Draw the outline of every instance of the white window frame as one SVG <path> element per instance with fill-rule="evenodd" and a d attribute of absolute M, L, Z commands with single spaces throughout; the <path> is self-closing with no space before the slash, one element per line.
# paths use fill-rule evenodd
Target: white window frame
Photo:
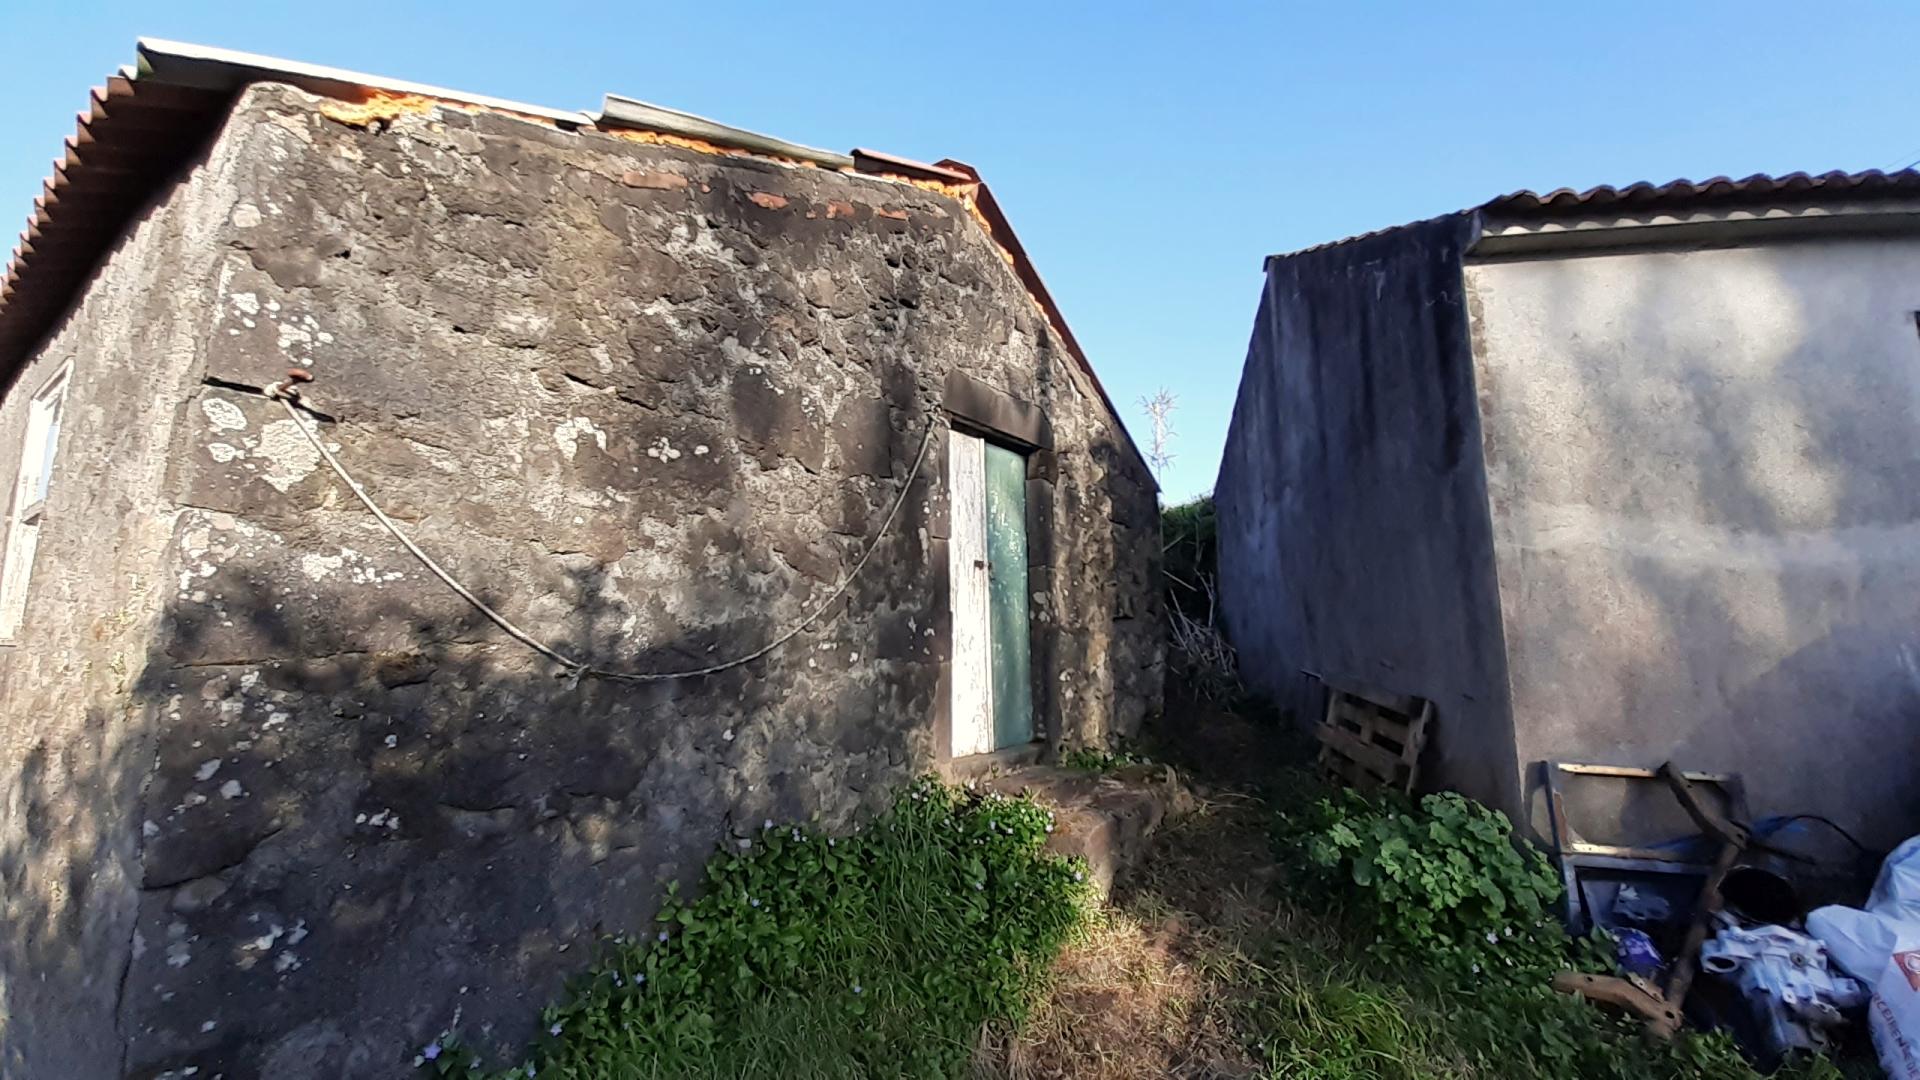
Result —
<path fill-rule="evenodd" d="M 22 628 L 35 553 L 58 454 L 58 443 L 66 394 L 70 384 L 71 364 L 66 364 L 47 379 L 28 401 L 25 428 L 8 517 L 4 561 L 0 563 L 0 641 L 14 641 Z"/>

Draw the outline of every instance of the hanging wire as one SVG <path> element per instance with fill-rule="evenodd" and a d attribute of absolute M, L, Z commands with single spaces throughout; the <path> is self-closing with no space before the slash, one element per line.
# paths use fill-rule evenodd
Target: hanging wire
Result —
<path fill-rule="evenodd" d="M 878 529 L 859 558 L 832 592 L 795 624 L 758 649 L 723 662 L 695 669 L 645 673 L 622 672 L 597 667 L 562 653 L 540 641 L 477 596 L 415 543 L 402 527 L 386 514 L 320 439 L 296 406 L 301 400 L 300 392 L 284 383 L 275 382 L 264 389 L 266 396 L 278 402 L 310 445 L 359 501 L 423 566 L 515 640 L 561 665 L 574 683 L 586 677 L 641 683 L 657 682 L 710 675 L 753 662 L 773 652 L 807 628 L 844 595 L 889 530 L 923 464 L 938 422 L 930 422 L 908 473 Z"/>

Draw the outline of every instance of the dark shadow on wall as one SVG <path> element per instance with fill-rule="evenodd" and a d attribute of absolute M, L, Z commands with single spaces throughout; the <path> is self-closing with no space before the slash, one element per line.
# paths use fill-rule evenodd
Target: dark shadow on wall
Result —
<path fill-rule="evenodd" d="M 53 1074 L 41 1062 L 73 1063 L 76 1075 L 108 1075 L 119 1059 L 112 1030 L 112 1002 L 124 959 L 128 911 L 123 880 L 130 860 L 132 817 L 99 810 L 107 806 L 130 807 L 137 798 L 144 769 L 138 746 L 125 740 L 112 752 L 88 744 L 53 748 L 43 741 L 30 745 L 6 786 L 8 829 L 0 835 L 0 888 L 7 916 L 0 926 L 0 1076 L 26 1078 Z M 84 726 L 91 735 L 104 732 L 112 721 L 100 711 L 88 710 Z M 77 812 L 65 796 L 69 789 L 89 794 Z"/>
<path fill-rule="evenodd" d="M 491 1052 L 510 1052 L 598 933 L 644 928 L 662 883 L 689 875 L 715 846 L 752 838 L 762 821 L 810 817 L 839 828 L 932 758 L 926 720 L 934 711 L 943 569 L 926 565 L 925 534 L 939 470 L 924 471 L 862 578 L 810 629 L 768 658 L 712 676 L 650 685 L 561 679 L 410 563 L 327 476 L 266 491 L 237 456 L 204 459 L 195 445 L 180 488 L 210 530 L 221 514 L 280 537 L 206 563 L 175 553 L 170 566 L 195 574 L 163 615 L 161 638 L 130 688 L 115 757 L 71 764 L 80 786 L 119 793 L 89 802 L 91 817 L 0 835 L 0 868 L 22 914 L 0 930 L 8 979 L 0 988 L 11 1069 L 29 1077 L 113 1075 L 127 1042 L 126 1072 L 149 1080 L 191 1065 L 203 1076 L 390 1076 L 452 1021 Z M 873 534 L 937 406 L 939 333 L 974 342 L 1024 297 L 940 258 L 957 289 L 937 291 L 919 235 L 877 208 L 862 223 L 885 239 L 853 265 L 832 214 L 781 217 L 749 195 L 776 181 L 824 199 L 803 172 L 744 162 L 683 211 L 644 210 L 661 194 L 605 180 L 618 251 L 592 247 L 572 216 L 520 222 L 520 195 L 478 182 L 440 187 L 458 213 L 437 219 L 395 172 L 346 175 L 311 158 L 311 200 L 351 219 L 354 243 L 330 240 L 320 285 L 283 273 L 313 257 L 312 228 L 291 214 L 276 244 L 253 250 L 254 288 L 319 310 L 364 316 L 321 390 L 361 478 L 464 581 L 561 651 L 621 670 L 698 667 L 752 648 L 791 622 L 765 615 L 782 591 L 820 598 Z M 699 613 L 721 600 L 739 616 L 703 627 L 659 605 L 641 623 L 681 628 L 636 646 L 591 533 L 486 511 L 526 486 L 579 484 L 594 469 L 647 463 L 637 442 L 665 416 L 739 439 L 744 457 L 810 486 L 759 493 L 778 507 L 747 505 L 734 477 L 641 493 L 608 545 L 623 551 L 648 520 L 705 517 L 687 551 L 648 549 L 685 567 Z M 790 396 L 729 382 L 729 343 L 750 350 L 818 345 L 814 302 L 773 289 L 780 312 L 758 311 L 733 268 L 761 268 L 775 252 L 807 269 L 831 269 L 845 285 L 824 302 L 846 325 L 795 373 L 806 384 L 856 383 L 880 437 L 850 440 L 885 459 L 844 478 L 849 452 Z M 592 417 L 626 457 L 567 459 L 542 471 L 494 460 L 502 488 L 464 491 L 399 442 L 498 450 L 481 420 L 512 411 L 505 371 L 537 374 L 547 393 L 522 402 L 532 413 Z M 514 305 L 578 316 L 577 343 L 628 341 L 637 369 L 610 379 L 582 348 L 502 348 L 474 330 Z M 208 341 L 210 375 L 239 387 L 281 378 L 279 352 L 240 337 Z M 136 880 L 92 882 L 86 899 L 106 920 L 75 943 L 73 889 L 44 872 L 69 847 L 78 866 L 118 859 Z M 692 340 L 594 309 L 600 300 L 673 294 Z M 662 254 L 674 227 L 698 220 L 730 254 L 724 273 Z M 1067 624 L 1104 619 L 1111 594 L 1080 575 L 1057 588 Z M 522 296 L 502 297 L 501 258 L 548 274 Z M 302 556 L 334 559 L 349 528 L 368 562 L 309 571 Z M 1040 399 L 1068 411 L 1088 409 L 1083 391 L 1046 381 Z M 1088 530 L 1087 560 L 1102 557 L 1098 517 L 1060 518 L 1063 533 Z M 1084 639 L 1077 671 L 1096 671 L 1113 642 Z M 514 154 L 533 190 L 561 166 Z M 392 145 L 322 126 L 390 162 Z M 704 157 L 662 150 L 665 164 L 705 172 Z M 445 117 L 448 127 L 500 128 L 500 117 Z M 789 504 L 813 497 L 825 536 Z M 912 221 L 958 229 L 963 217 L 925 214 Z M 999 252 L 982 247 L 981 265 L 1000 275 Z"/>
<path fill-rule="evenodd" d="M 1106 619 L 1110 639 L 1104 652 L 1112 682 L 1111 734 L 1128 741 L 1138 737 L 1145 723 L 1163 714 L 1167 658 L 1166 637 L 1168 624 L 1159 499 L 1149 472 L 1136 453 L 1116 440 L 1098 444 L 1092 452 L 1104 475 L 1127 479 L 1105 485 L 1111 500 L 1101 529 L 1111 550 Z"/>
<path fill-rule="evenodd" d="M 1458 789 L 1511 812 L 1520 809 L 1489 520 L 1460 256 L 1472 233 L 1465 217 L 1453 215 L 1268 261 L 1215 494 L 1222 627 L 1237 652 L 1241 678 L 1303 724 L 1314 724 L 1325 710 L 1325 685 L 1356 686 L 1433 700 L 1439 716 L 1423 766 L 1423 784 Z"/>
<path fill-rule="evenodd" d="M 56 524 L 40 538 L 40 563 L 72 550 L 78 584 L 38 578 L 22 640 L 8 649 L 4 691 L 12 714 L 0 718 L 0 729 L 59 731 L 65 741 L 41 737 L 7 745 L 9 759 L 0 780 L 0 1078 L 115 1076 L 122 1060 L 116 1010 L 123 986 L 138 881 L 139 799 L 153 762 L 151 698 L 140 673 L 106 661 L 121 612 L 76 614 L 72 593 L 118 575 L 126 536 L 109 529 L 74 541 Z M 23 356 L 8 355 L 0 391 L 25 393 L 36 388 L 23 377 L 68 360 L 119 351 L 139 323 L 141 347 L 156 347 L 183 334 L 156 277 L 174 285 L 201 268 L 188 235 L 193 227 L 189 200 L 211 159 L 215 134 L 193 135 L 190 122 L 171 146 L 137 154 L 146 180 L 109 193 L 65 243 L 84 258 L 76 280 L 62 287 L 57 266 L 39 284 L 69 299 L 33 328 Z M 105 418 L 68 416 L 67 430 L 93 434 L 83 482 L 57 481 L 55 510 L 66 520 L 112 520 L 141 495 L 120 484 L 129 462 L 142 463 L 150 452 L 144 394 L 156 373 L 143 365 L 138 374 L 116 375 L 129 390 Z M 76 649 L 54 651 L 35 638 L 35 615 L 85 635 Z M 109 132 L 95 113 L 92 129 L 99 152 L 111 153 L 132 120 Z M 104 323 L 92 317 L 119 292 L 136 299 Z M 57 671 L 72 684 L 51 689 L 36 682 L 41 671 Z"/>
<path fill-rule="evenodd" d="M 1886 242 L 1865 240 L 1746 248 L 1745 280 L 1724 278 L 1713 251 L 1634 255 L 1647 261 L 1702 260 L 1698 274 L 1598 278 L 1585 258 L 1536 264 L 1551 326 L 1580 326 L 1597 312 L 1625 313 L 1606 332 L 1561 334 L 1564 361 L 1548 370 L 1533 356 L 1494 375 L 1481 396 L 1497 412 L 1532 394 L 1525 431 L 1489 418 L 1488 455 L 1499 484 L 1495 513 L 1534 514 L 1523 542 L 1501 553 L 1518 726 L 1538 821 L 1536 762 L 1551 757 L 1656 765 L 1670 757 L 1690 767 L 1743 771 L 1755 812 L 1823 812 L 1885 846 L 1920 829 L 1920 799 L 1906 782 L 1920 745 L 1920 567 L 1911 538 L 1920 510 L 1920 432 L 1910 420 L 1916 368 L 1908 305 L 1861 283 Z"/>
<path fill-rule="evenodd" d="M 856 587 L 815 627 L 766 660 L 702 678 L 649 684 L 569 679 L 472 612 L 430 622 L 406 589 L 350 582 L 343 573 L 297 584 L 232 561 L 203 583 L 212 595 L 171 604 L 161 645 L 134 682 L 127 722 L 141 729 L 112 759 L 70 764 L 76 785 L 115 793 L 93 802 L 95 820 L 49 820 L 36 791 L 57 748 L 34 747 L 20 776 L 26 827 L 0 847 L 0 874 L 16 913 L 0 932 L 12 975 L 0 996 L 9 1076 L 117 1075 L 120 1041 L 132 1043 L 126 1075 L 149 1078 L 194 1065 L 204 1075 L 298 1077 L 397 1076 L 413 1053 L 452 1023 L 496 1055 L 514 1052 L 565 975 L 587 965 L 596 935 L 645 929 L 662 885 L 691 875 L 715 847 L 755 836 L 763 820 L 821 819 L 834 828 L 874 805 L 911 766 L 909 715 L 923 705 L 932 670 L 907 653 L 874 657 L 874 628 L 917 598 L 896 528 Z M 760 618 L 638 648 L 619 629 L 625 610 L 608 602 L 604 567 L 567 568 L 559 651 L 619 669 L 649 671 L 702 665 L 767 640 L 777 628 Z M 92 884 L 83 871 L 121 860 L 138 844 L 139 881 L 120 889 Z M 69 879 L 49 882 L 37 871 L 57 846 L 71 846 Z M 484 589 L 489 604 L 523 611 L 528 597 Z M 388 641 L 403 627 L 400 647 L 364 650 L 372 627 Z M 412 589 L 442 589 L 406 562 Z M 126 955 L 130 914 L 139 944 Z"/>

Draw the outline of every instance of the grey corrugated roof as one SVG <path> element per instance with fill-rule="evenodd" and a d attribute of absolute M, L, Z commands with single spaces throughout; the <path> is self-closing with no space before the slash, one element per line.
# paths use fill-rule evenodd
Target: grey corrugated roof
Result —
<path fill-rule="evenodd" d="M 1479 212 L 1518 225 L 1564 216 L 1573 217 L 1610 212 L 1626 214 L 1688 210 L 1740 209 L 1788 203 L 1816 203 L 1822 200 L 1867 201 L 1880 198 L 1920 198 L 1920 168 L 1891 172 L 1876 170 L 1857 172 L 1834 171 L 1816 175 L 1800 172 L 1778 176 L 1756 174 L 1737 180 L 1722 176 L 1702 181 L 1678 179 L 1659 185 L 1644 181 L 1618 188 L 1606 185 L 1580 190 L 1561 188 L 1543 194 L 1528 190 L 1516 191 L 1454 213 L 1463 215 Z M 1271 259 L 1287 258 L 1350 244 L 1397 231 L 1422 221 L 1378 229 L 1275 255 Z"/>
<path fill-rule="evenodd" d="M 1603 185 L 1579 191 L 1567 187 L 1541 194 L 1525 189 L 1493 199 L 1476 208 L 1490 213 L 1538 215 L 1616 210 L 1630 211 L 1681 206 L 1732 204 L 1845 197 L 1853 199 L 1893 195 L 1920 195 L 1920 170 L 1908 169 L 1889 173 L 1878 170 L 1855 172 L 1834 171 L 1816 175 L 1800 172 L 1778 176 L 1756 174 L 1737 180 L 1722 176 L 1702 181 L 1678 179 L 1659 185 L 1643 181 L 1619 188 Z"/>

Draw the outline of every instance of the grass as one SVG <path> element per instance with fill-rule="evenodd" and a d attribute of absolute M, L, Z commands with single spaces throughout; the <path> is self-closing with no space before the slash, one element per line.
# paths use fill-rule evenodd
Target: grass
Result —
<path fill-rule="evenodd" d="M 992 1047 L 975 1074 L 1030 1080 L 1142 1080 L 1152 1077 L 1270 1080 L 1568 1080 L 1574 1078 L 1757 1080 L 1757 1076 L 1722 1039 L 1688 1036 L 1669 1046 L 1645 1042 L 1638 1032 L 1571 997 L 1490 987 L 1467 995 L 1414 968 L 1384 964 L 1372 957 L 1340 914 L 1297 902 L 1267 848 L 1271 811 L 1255 800 L 1216 798 L 1160 836 L 1148 866 L 1085 938 L 1067 947 L 1049 995 L 1017 1035 Z M 1829 1080 L 1874 1072 L 1814 1059 L 1775 1074 L 1792 1080 Z"/>
<path fill-rule="evenodd" d="M 1084 866 L 1043 851 L 1052 815 L 1031 801 L 965 792 L 926 779 L 913 785 L 890 810 L 850 837 L 830 837 L 770 821 L 742 850 L 714 857 L 698 899 L 668 898 L 652 936 L 612 942 L 604 958 L 541 1017 L 544 1032 L 521 1064 L 489 1072 L 452 1038 L 435 1046 L 423 1069 L 440 1076 L 569 1080 L 647 1080 L 670 1077 L 772 1077 L 817 1080 L 860 1077 L 951 1077 L 964 1072 L 984 1029 L 1024 1019 L 1061 947 L 1087 924 L 1090 896 Z"/>
<path fill-rule="evenodd" d="M 1536 984 L 1464 981 L 1384 952 L 1364 912 L 1274 853 L 1276 800 L 1295 811 L 1319 790 L 1285 763 L 1295 751 L 1272 727 L 1220 715 L 1182 724 L 1180 745 L 1152 749 L 1197 777 L 1198 809 L 1164 826 L 1146 859 L 1103 909 L 1091 907 L 1082 867 L 1044 852 L 1051 816 L 1033 802 L 967 793 L 924 780 L 855 836 L 831 838 L 771 822 L 741 851 L 716 856 L 697 900 L 670 899 L 661 912 L 662 936 L 617 942 L 541 1021 L 546 1030 L 521 1064 L 489 1072 L 450 1038 L 423 1067 L 438 1076 L 607 1080 L 704 1077 L 834 1080 L 870 1077 L 1008 1078 L 1012 1080 L 1428 1080 L 1758 1080 L 1724 1039 L 1689 1036 L 1670 1044 L 1648 1042 L 1631 1026 Z M 1789 1080 L 1877 1076 L 1870 1062 L 1812 1059 L 1775 1074 Z"/>
<path fill-rule="evenodd" d="M 1531 982 L 1477 984 L 1380 955 L 1365 918 L 1275 855 L 1272 837 L 1276 816 L 1316 800 L 1322 789 L 1292 765 L 1302 753 L 1267 721 L 1258 725 L 1190 703 L 1175 742 L 1150 747 L 1154 758 L 1181 766 L 1206 794 L 1195 813 L 1162 827 L 1142 868 L 1124 880 L 1091 932 L 1065 948 L 1047 997 L 1018 1032 L 995 1043 L 976 1062 L 975 1075 L 1031 1080 L 1145 1080 L 1150 1077 L 1268 1080 L 1677 1080 L 1759 1080 L 1724 1038 L 1687 1035 L 1671 1044 L 1649 1043 L 1634 1027 Z M 1798 1060 L 1774 1075 L 1785 1080 L 1833 1080 L 1880 1075 L 1858 1046 L 1840 1061 Z"/>

